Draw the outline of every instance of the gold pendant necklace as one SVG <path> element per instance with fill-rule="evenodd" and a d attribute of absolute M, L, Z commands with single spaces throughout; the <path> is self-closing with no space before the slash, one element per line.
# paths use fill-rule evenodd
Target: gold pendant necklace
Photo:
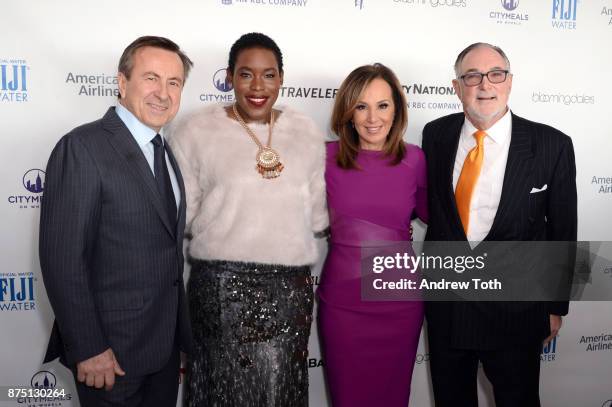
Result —
<path fill-rule="evenodd" d="M 236 104 L 233 104 L 232 108 L 235 116 L 238 121 L 258 147 L 258 151 L 256 155 L 256 165 L 255 169 L 261 174 L 264 179 L 270 179 L 278 177 L 284 168 L 283 164 L 280 161 L 280 156 L 275 150 L 271 148 L 272 133 L 274 122 L 274 111 L 272 108 L 270 120 L 268 140 L 266 146 L 264 146 L 242 118 L 238 112 Z"/>

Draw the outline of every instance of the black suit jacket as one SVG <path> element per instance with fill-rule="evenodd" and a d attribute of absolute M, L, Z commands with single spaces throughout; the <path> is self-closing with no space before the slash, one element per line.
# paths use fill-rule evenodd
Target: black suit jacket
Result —
<path fill-rule="evenodd" d="M 577 232 L 577 204 L 575 159 L 571 139 L 560 131 L 545 125 L 529 121 L 512 114 L 512 131 L 500 202 L 490 231 L 484 241 L 575 241 Z M 425 306 L 430 340 L 438 340 L 459 348 L 490 349 L 543 340 L 550 333 L 549 314 L 564 315 L 568 312 L 568 302 L 522 302 L 518 303 L 498 302 L 430 302 Z M 466 237 L 457 211 L 452 182 L 454 164 L 461 130 L 465 117 L 462 112 L 440 118 L 427 124 L 423 131 L 423 147 L 428 165 L 429 223 L 425 239 L 431 241 L 465 241 Z M 540 188 L 546 184 L 548 189 L 539 193 L 529 193 L 533 187 Z"/>
<path fill-rule="evenodd" d="M 40 263 L 46 290 L 56 318 L 44 362 L 57 358 L 70 367 L 111 347 L 123 369 L 130 374 L 145 374 L 158 370 L 168 361 L 176 337 L 182 350 L 190 352 L 192 341 L 183 282 L 183 254 L 182 247 L 185 219 L 185 191 L 180 170 L 170 150 L 168 155 L 180 186 L 181 199 L 176 220 L 169 220 L 152 172 L 140 148 L 127 128 L 111 107 L 102 119 L 76 128 L 61 139 L 53 150 L 46 169 L 46 182 L 40 222 Z"/>

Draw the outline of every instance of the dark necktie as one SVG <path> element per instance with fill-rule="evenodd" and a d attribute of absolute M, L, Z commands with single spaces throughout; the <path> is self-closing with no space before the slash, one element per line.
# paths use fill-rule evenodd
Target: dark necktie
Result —
<path fill-rule="evenodd" d="M 165 148 L 161 137 L 158 133 L 151 141 L 154 146 L 154 172 L 157 186 L 163 201 L 165 204 L 169 219 L 172 225 L 175 225 L 177 216 L 177 211 L 176 202 L 165 157 Z"/>

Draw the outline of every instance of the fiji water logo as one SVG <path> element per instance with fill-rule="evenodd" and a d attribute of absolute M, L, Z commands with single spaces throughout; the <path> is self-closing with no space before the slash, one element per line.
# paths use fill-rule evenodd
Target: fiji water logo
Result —
<path fill-rule="evenodd" d="M 501 1 L 503 8 L 509 11 L 513 11 L 514 10 L 518 7 L 519 3 L 519 0 L 501 0 Z"/>
<path fill-rule="evenodd" d="M 557 337 L 555 337 L 546 345 L 542 348 L 542 351 L 540 357 L 540 361 L 543 362 L 547 362 L 554 361 L 556 356 Z"/>
<path fill-rule="evenodd" d="M 578 0 L 552 0 L 552 24 L 553 28 L 564 29 L 576 29 L 577 5 Z"/>
<path fill-rule="evenodd" d="M 30 69 L 25 60 L 13 59 L 0 59 L 0 101 L 5 102 L 27 102 L 28 82 L 28 71 Z"/>
<path fill-rule="evenodd" d="M 22 181 L 23 185 L 29 192 L 36 193 L 42 193 L 44 190 L 44 182 L 45 172 L 39 169 L 29 169 L 24 175 Z"/>
<path fill-rule="evenodd" d="M 0 274 L 0 311 L 30 311 L 35 310 L 35 295 L 34 284 L 36 280 L 32 272 L 25 273 L 4 273 Z"/>
<path fill-rule="evenodd" d="M 355 0 L 355 7 L 361 9 L 359 10 L 363 9 L 364 1 L 365 0 Z"/>
<path fill-rule="evenodd" d="M 39 371 L 32 376 L 31 383 L 31 388 L 55 388 L 57 384 L 56 376 L 52 373 L 48 371 Z"/>
<path fill-rule="evenodd" d="M 227 75 L 227 70 L 224 68 L 217 70 L 213 76 L 213 83 L 216 89 L 223 92 L 227 92 L 232 91 L 233 87 L 231 82 Z"/>

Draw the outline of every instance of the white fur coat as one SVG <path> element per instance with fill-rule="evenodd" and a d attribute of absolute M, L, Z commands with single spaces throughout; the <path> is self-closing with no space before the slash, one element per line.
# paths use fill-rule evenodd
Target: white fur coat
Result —
<path fill-rule="evenodd" d="M 191 256 L 198 259 L 216 259 L 290 265 L 313 264 L 317 258 L 317 249 L 313 233 L 325 229 L 328 223 L 324 177 L 325 161 L 324 137 L 311 119 L 289 108 L 284 107 L 273 128 L 272 148 L 278 152 L 285 168 L 277 179 L 265 179 L 255 170 L 257 146 L 238 122 L 228 117 L 222 105 L 210 105 L 197 111 L 178 124 L 172 133 L 169 142 L 178 161 L 186 187 L 187 213 L 187 231 L 193 236 L 188 250 Z M 269 126 L 262 124 L 248 124 L 262 143 L 267 143 Z"/>

